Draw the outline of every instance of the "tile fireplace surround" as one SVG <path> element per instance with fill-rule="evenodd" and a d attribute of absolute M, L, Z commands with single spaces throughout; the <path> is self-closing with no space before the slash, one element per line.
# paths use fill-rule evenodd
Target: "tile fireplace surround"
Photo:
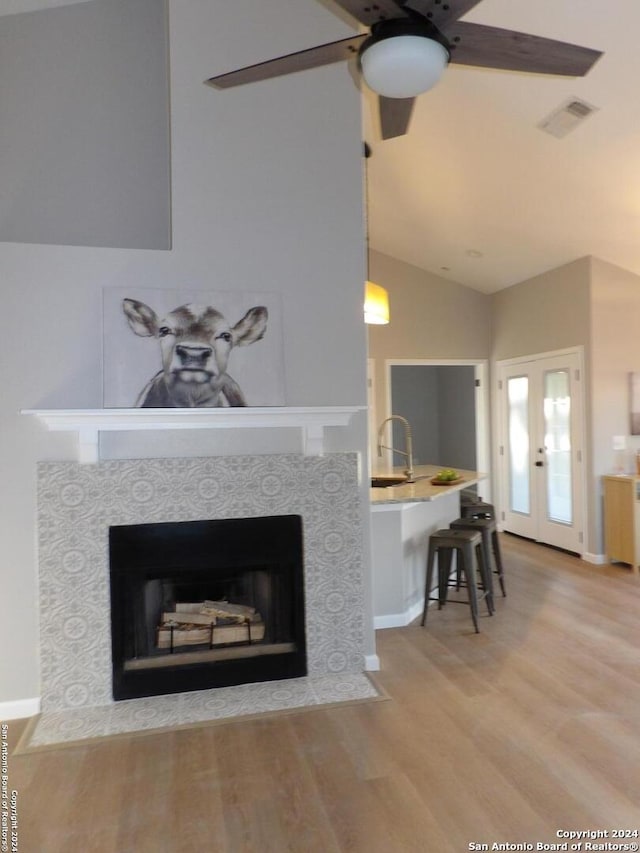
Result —
<path fill-rule="evenodd" d="M 357 453 L 336 453 L 316 457 L 292 454 L 122 460 L 86 465 L 70 462 L 38 463 L 38 537 L 39 541 L 41 693 L 43 720 L 50 716 L 100 708 L 109 708 L 111 714 L 124 703 L 112 700 L 108 546 L 108 530 L 110 525 L 300 514 L 303 522 L 308 679 L 326 693 L 335 680 L 336 699 L 348 697 L 350 677 L 364 679 L 364 612 L 362 546 Z M 205 692 L 221 696 L 226 689 L 245 696 L 253 684 Z M 286 682 L 276 683 L 283 696 L 296 690 L 282 690 Z M 131 700 L 148 704 L 150 700 Z"/>

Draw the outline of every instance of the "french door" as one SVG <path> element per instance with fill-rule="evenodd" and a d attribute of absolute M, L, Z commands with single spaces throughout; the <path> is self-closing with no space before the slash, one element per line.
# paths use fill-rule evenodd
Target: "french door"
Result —
<path fill-rule="evenodd" d="M 543 355 L 533 359 L 498 363 L 498 394 L 500 403 L 499 452 L 501 525 L 504 530 L 578 553 L 583 553 L 583 420 L 581 351 L 573 351 Z"/>

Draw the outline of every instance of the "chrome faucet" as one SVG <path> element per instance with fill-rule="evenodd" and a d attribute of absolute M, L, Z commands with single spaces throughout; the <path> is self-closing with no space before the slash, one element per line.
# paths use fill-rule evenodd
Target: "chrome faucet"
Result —
<path fill-rule="evenodd" d="M 407 467 L 404 472 L 407 478 L 408 483 L 414 483 L 412 435 L 410 424 L 404 416 L 392 415 L 384 420 L 381 424 L 378 430 L 378 443 L 377 441 L 378 456 L 382 456 L 382 450 L 387 449 L 405 456 L 407 460 Z M 398 420 L 403 424 L 405 431 L 405 442 L 406 452 L 390 446 L 382 445 L 384 429 L 387 423 L 394 420 Z"/>

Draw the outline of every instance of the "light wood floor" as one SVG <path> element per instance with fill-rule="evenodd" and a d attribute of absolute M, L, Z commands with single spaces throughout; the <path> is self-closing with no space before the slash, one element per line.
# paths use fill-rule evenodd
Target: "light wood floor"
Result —
<path fill-rule="evenodd" d="M 297 713 L 262 720 L 110 741 L 98 745 L 10 757 L 10 787 L 19 790 L 20 853 L 297 853 L 404 853 L 463 853 L 473 844 L 559 842 L 557 830 L 640 829 L 640 580 L 621 566 L 594 567 L 566 555 L 509 536 L 502 538 L 509 598 L 498 597 L 496 615 L 481 618 L 481 634 L 474 634 L 467 608 L 457 605 L 430 613 L 428 626 L 386 630 L 377 634 L 382 667 L 378 680 L 391 698 L 387 701 Z M 10 738 L 18 737 L 23 723 L 11 723 Z"/>

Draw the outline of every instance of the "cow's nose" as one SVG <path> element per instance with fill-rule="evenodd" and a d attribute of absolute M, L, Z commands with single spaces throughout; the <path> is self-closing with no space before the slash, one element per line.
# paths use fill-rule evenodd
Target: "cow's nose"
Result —
<path fill-rule="evenodd" d="M 183 345 L 176 345 L 176 354 L 184 366 L 203 367 L 211 356 L 213 351 L 211 347 L 198 347 Z"/>

